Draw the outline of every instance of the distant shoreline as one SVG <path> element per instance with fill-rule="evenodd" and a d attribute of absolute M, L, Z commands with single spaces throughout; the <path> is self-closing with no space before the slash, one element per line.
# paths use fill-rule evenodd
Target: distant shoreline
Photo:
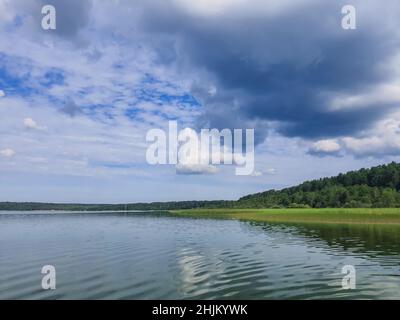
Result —
<path fill-rule="evenodd" d="M 161 211 L 159 210 L 107 210 L 56 210 L 43 210 L 39 209 L 31 210 L 1 210 L 0 208 L 0 214 L 9 213 L 60 213 L 58 214 L 67 213 L 135 213 L 146 212 L 150 212 Z"/>
<path fill-rule="evenodd" d="M 154 214 L 159 213 L 163 215 L 172 217 L 212 219 L 229 219 L 245 221 L 266 222 L 295 223 L 338 224 L 373 224 L 400 225 L 400 208 L 291 208 L 273 209 L 269 208 L 261 209 L 198 209 L 176 210 L 75 210 L 0 210 L 0 214 L 108 214 L 152 213 Z"/>
<path fill-rule="evenodd" d="M 205 218 L 229 219 L 264 222 L 282 222 L 305 223 L 311 223 L 350 224 L 377 224 L 400 225 L 400 208 L 327 208 L 319 209 L 314 208 L 310 209 L 206 209 L 174 210 L 169 212 L 174 215 L 182 217 Z"/>

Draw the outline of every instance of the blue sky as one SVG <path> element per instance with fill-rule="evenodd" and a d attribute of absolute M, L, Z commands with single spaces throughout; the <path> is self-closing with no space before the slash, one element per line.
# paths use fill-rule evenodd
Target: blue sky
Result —
<path fill-rule="evenodd" d="M 311 179 L 400 159 L 400 41 L 398 12 L 400 8 L 398 1 L 351 1 L 357 11 L 357 30 L 341 29 L 341 7 L 348 2 L 313 0 L 290 1 L 286 0 L 257 1 L 253 0 L 187 1 L 181 0 L 135 1 L 69 0 L 0 0 L 0 201 L 38 201 L 103 203 L 200 199 L 235 199 L 249 193 L 288 186 Z M 256 137 L 256 175 L 237 177 L 232 166 L 220 166 L 214 173 L 188 174 L 171 165 L 152 166 L 146 163 L 146 132 L 153 128 L 168 128 L 168 120 L 177 120 L 180 128 L 254 128 Z M 41 9 L 44 4 L 53 4 L 57 11 L 57 30 L 41 30 Z"/>

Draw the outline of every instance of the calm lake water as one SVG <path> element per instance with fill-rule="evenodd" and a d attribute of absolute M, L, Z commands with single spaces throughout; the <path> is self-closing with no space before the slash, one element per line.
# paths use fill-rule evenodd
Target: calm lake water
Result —
<path fill-rule="evenodd" d="M 386 299 L 400 299 L 400 228 L 396 226 L 362 225 L 343 226 L 329 225 L 275 224 L 206 219 L 178 218 L 152 213 L 89 213 L 4 213 L 0 214 L 0 299 Z M 41 287 L 41 268 L 45 265 L 53 265 L 56 269 L 57 290 L 44 291 Z M 342 290 L 342 266 L 351 264 L 355 266 L 357 273 L 356 290 Z"/>

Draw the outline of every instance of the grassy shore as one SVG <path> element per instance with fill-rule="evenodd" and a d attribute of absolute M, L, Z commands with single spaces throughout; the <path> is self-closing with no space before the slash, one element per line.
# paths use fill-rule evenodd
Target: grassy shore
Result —
<path fill-rule="evenodd" d="M 202 209 L 180 210 L 173 210 L 169 212 L 174 215 L 187 217 L 206 218 L 218 218 L 272 222 L 292 222 L 315 223 L 323 223 L 346 224 L 352 223 L 363 224 L 400 224 L 400 208 L 326 208 L 322 209 Z"/>

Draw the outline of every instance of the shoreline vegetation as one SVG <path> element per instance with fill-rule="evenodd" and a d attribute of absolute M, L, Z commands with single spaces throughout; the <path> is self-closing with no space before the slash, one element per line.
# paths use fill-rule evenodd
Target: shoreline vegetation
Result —
<path fill-rule="evenodd" d="M 231 219 L 244 221 L 290 223 L 315 223 L 319 224 L 323 223 L 336 224 L 383 224 L 400 225 L 400 208 L 322 208 L 318 209 L 310 208 L 291 208 L 293 209 L 286 208 L 282 209 L 202 209 L 180 210 L 173 210 L 169 211 L 171 215 L 179 217 L 205 218 L 216 219 Z"/>

